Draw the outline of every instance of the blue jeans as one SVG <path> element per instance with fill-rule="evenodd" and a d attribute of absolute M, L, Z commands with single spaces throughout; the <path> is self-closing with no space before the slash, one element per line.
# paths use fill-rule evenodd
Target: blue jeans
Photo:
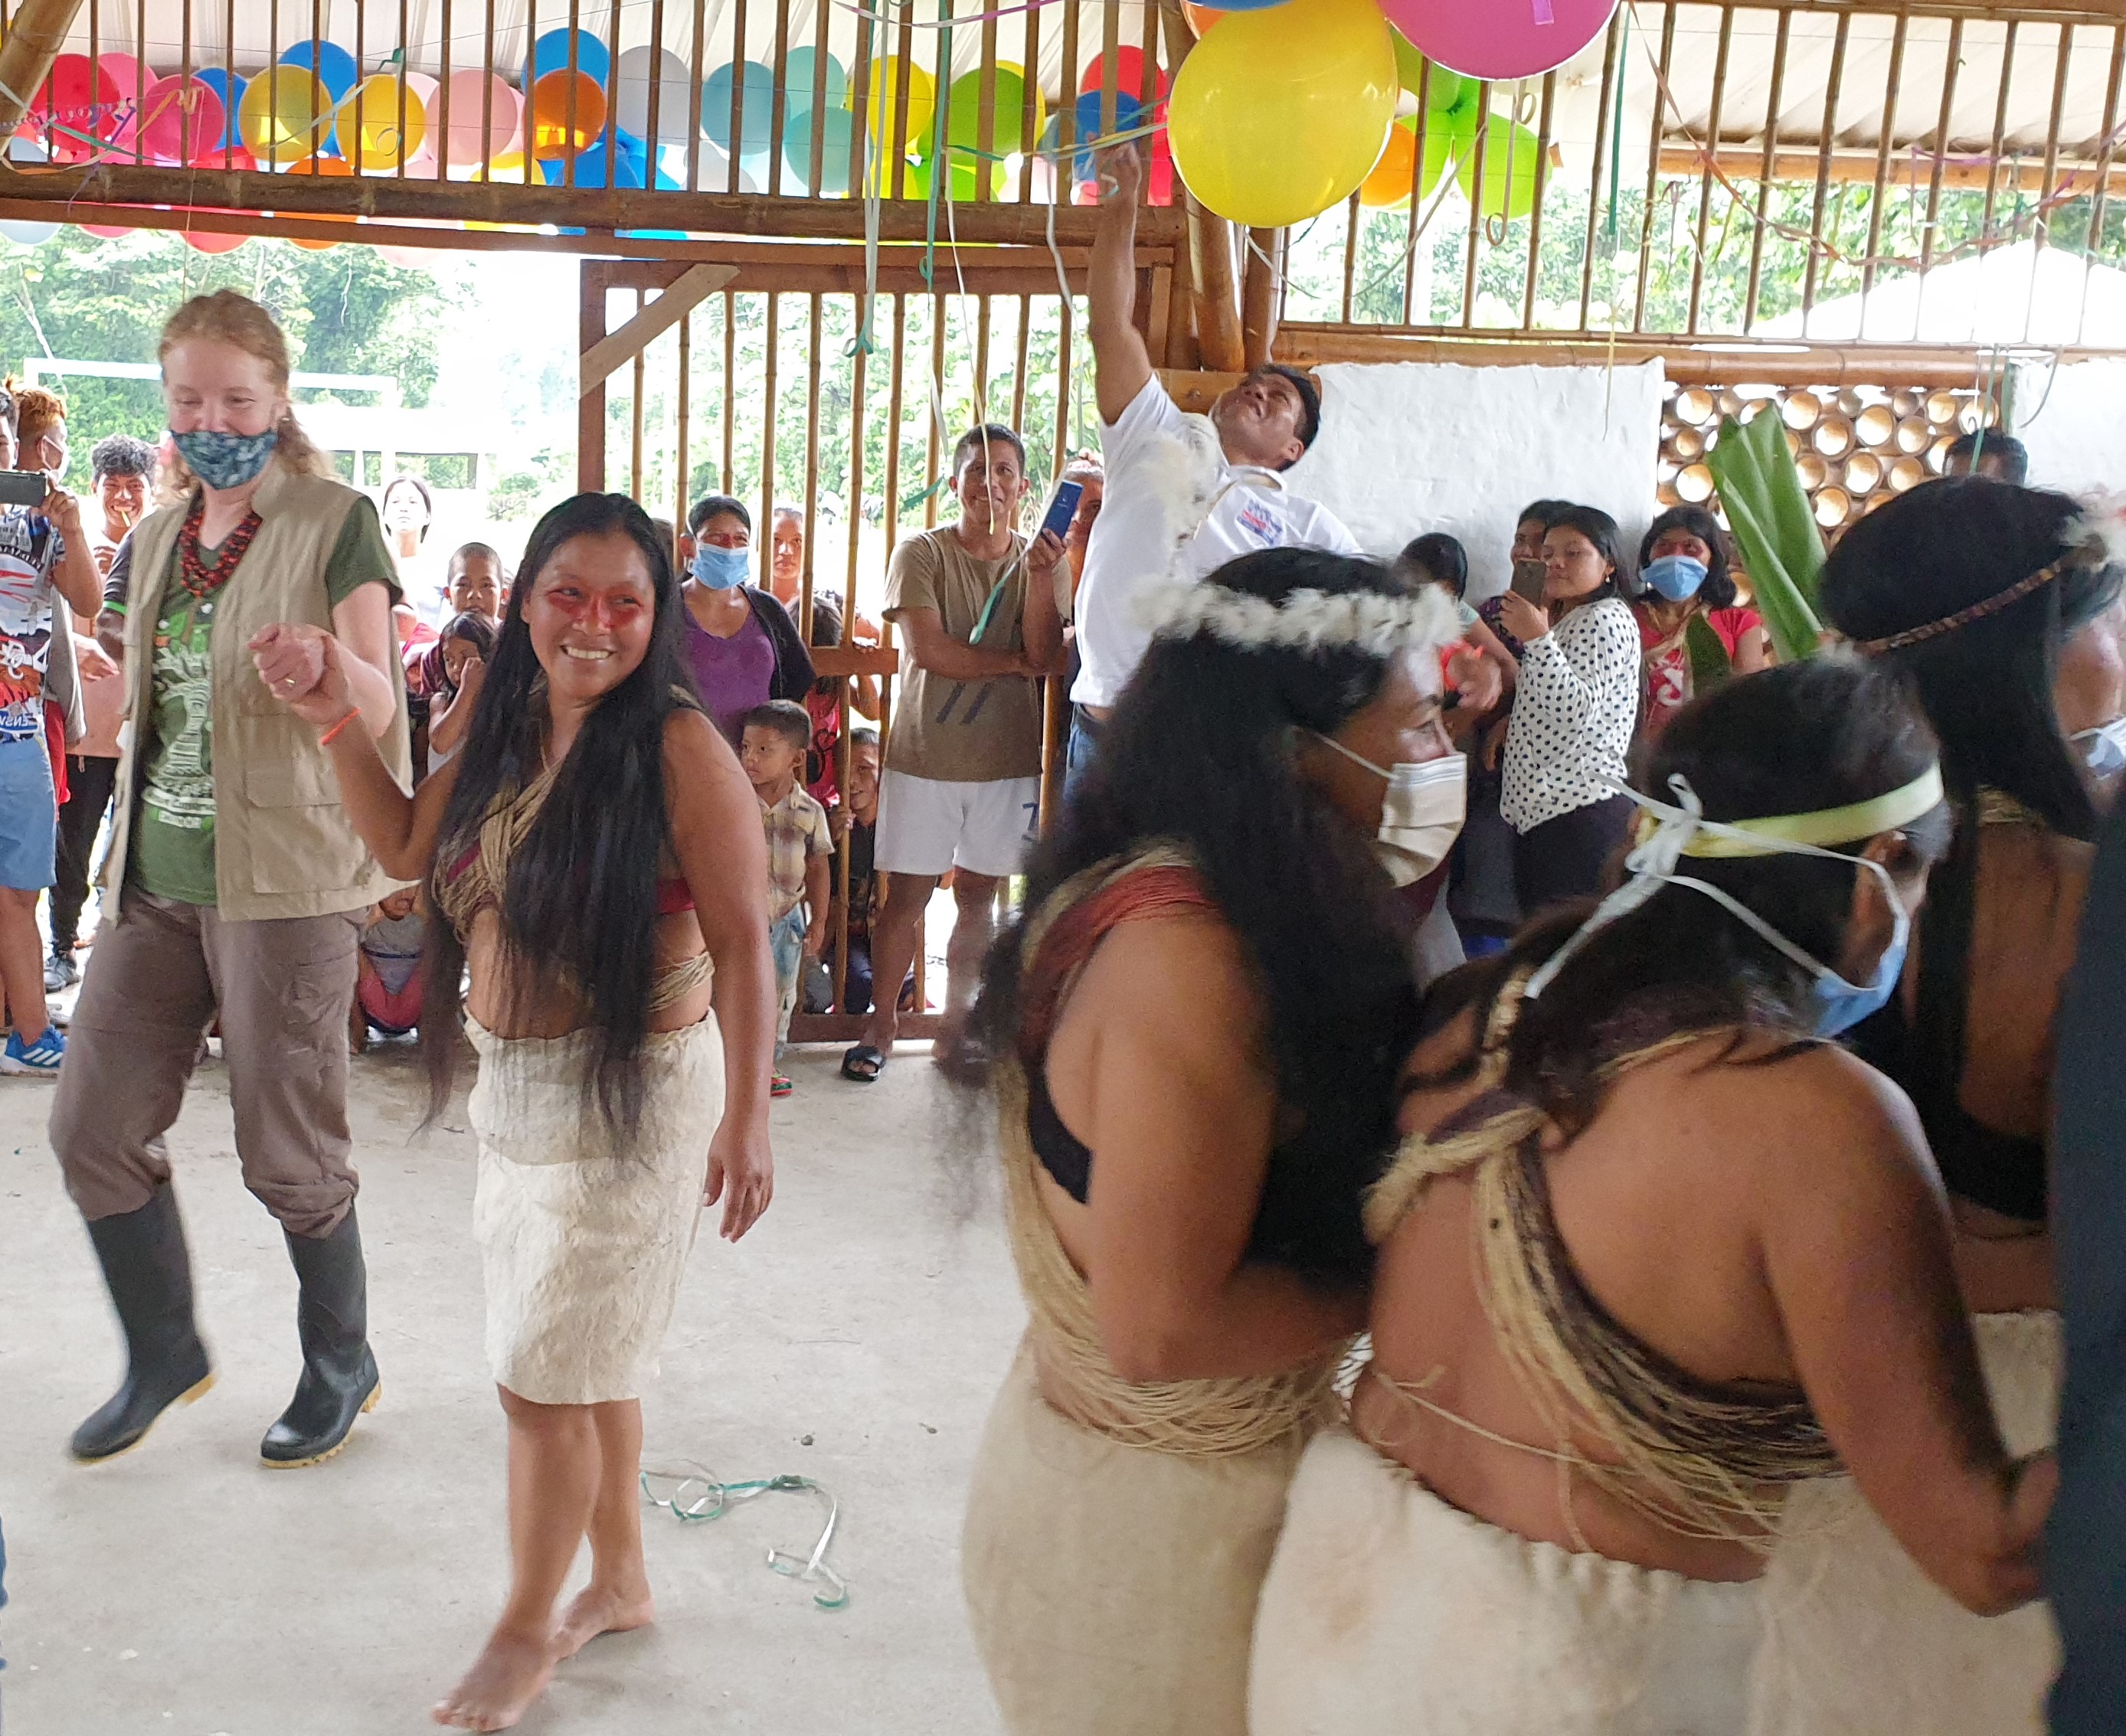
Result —
<path fill-rule="evenodd" d="M 801 903 L 772 925 L 769 936 L 777 977 L 777 1059 L 782 1059 L 796 1002 L 806 925 L 805 907 Z"/>
<path fill-rule="evenodd" d="M 1088 715 L 1083 706 L 1074 705 L 1065 753 L 1064 791 L 1066 800 L 1074 793 L 1093 764 L 1102 726 Z"/>

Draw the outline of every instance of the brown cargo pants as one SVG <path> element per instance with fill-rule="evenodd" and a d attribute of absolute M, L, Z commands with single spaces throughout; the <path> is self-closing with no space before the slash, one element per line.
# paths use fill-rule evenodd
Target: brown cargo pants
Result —
<path fill-rule="evenodd" d="M 70 1196 L 89 1221 L 139 1209 L 172 1173 L 163 1136 L 177 1116 L 208 1026 L 219 1016 L 234 1119 L 235 1142 L 246 1185 L 292 1234 L 328 1236 L 344 1216 L 357 1191 L 345 1105 L 348 1073 L 347 1014 L 356 983 L 359 912 L 300 918 L 223 922 L 215 910 L 125 889 L 118 920 L 100 931 L 70 1029 L 49 1130 Z"/>

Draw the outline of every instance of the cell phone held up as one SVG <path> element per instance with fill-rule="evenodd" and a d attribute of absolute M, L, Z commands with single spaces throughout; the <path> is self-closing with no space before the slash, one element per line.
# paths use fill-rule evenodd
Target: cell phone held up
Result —
<path fill-rule="evenodd" d="M 1511 591 L 1528 601 L 1540 606 L 1545 601 L 1544 591 L 1547 569 L 1545 563 L 1540 559 L 1524 559 L 1513 562 L 1510 585 Z"/>
<path fill-rule="evenodd" d="M 42 505 L 49 491 L 49 480 L 44 473 L 36 471 L 0 470 L 0 505 L 35 507 Z"/>
<path fill-rule="evenodd" d="M 1060 540 L 1065 538 L 1074 519 L 1084 491 L 1082 484 L 1065 479 L 1059 481 L 1040 526 L 1041 531 L 1053 532 Z"/>

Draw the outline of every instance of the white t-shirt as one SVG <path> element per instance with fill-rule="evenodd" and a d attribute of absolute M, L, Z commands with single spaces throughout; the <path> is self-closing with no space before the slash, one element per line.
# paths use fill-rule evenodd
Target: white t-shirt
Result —
<path fill-rule="evenodd" d="M 1136 618 L 1137 601 L 1146 585 L 1167 576 L 1175 538 L 1190 529 L 1174 521 L 1176 478 L 1187 473 L 1188 419 L 1154 375 L 1117 419 L 1100 430 L 1105 483 L 1102 510 L 1094 522 L 1075 608 L 1080 668 L 1070 696 L 1080 704 L 1107 708 L 1116 702 L 1149 647 L 1150 633 Z M 1278 473 L 1217 460 L 1213 505 L 1183 543 L 1171 564 L 1173 576 L 1199 580 L 1234 558 L 1266 549 L 1302 545 L 1354 555 L 1363 551 L 1344 526 L 1326 507 L 1287 493 Z"/>

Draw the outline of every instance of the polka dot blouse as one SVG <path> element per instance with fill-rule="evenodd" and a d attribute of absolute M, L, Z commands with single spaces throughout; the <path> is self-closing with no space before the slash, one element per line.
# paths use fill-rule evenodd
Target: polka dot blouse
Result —
<path fill-rule="evenodd" d="M 1505 754 L 1501 813 L 1520 833 L 1614 795 L 1598 778 L 1623 779 L 1639 707 L 1642 652 L 1637 621 L 1627 603 L 1613 597 L 1574 609 L 1548 633 L 1525 646 Z"/>

